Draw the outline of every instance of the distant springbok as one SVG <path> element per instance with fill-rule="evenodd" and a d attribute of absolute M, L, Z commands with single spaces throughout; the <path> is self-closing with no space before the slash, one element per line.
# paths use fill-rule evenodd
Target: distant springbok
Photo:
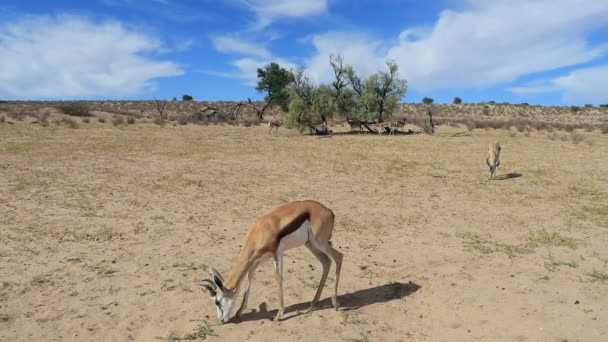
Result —
<path fill-rule="evenodd" d="M 275 119 L 277 120 L 272 120 L 268 123 L 269 131 L 269 135 L 270 135 L 274 127 L 275 131 L 275 134 L 278 134 L 278 130 L 279 128 L 282 124 L 283 123 L 281 119 Z"/>
<path fill-rule="evenodd" d="M 492 179 L 496 171 L 496 169 L 500 164 L 499 156 L 500 154 L 501 148 L 500 143 L 496 142 L 494 143 L 489 145 L 488 150 L 488 157 L 486 160 L 486 162 L 489 168 L 489 179 Z"/>
<path fill-rule="evenodd" d="M 398 132 L 400 128 L 404 128 L 406 123 L 406 118 L 399 118 L 399 119 L 392 121 L 388 121 L 377 123 L 378 129 L 378 134 L 380 134 L 384 131 L 388 130 L 389 131 L 389 135 L 393 135 L 397 132 Z"/>

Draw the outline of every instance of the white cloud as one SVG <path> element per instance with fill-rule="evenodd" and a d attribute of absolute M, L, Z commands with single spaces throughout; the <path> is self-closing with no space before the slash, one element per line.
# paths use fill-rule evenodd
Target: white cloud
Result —
<path fill-rule="evenodd" d="M 286 17 L 297 18 L 307 17 L 322 14 L 326 12 L 328 8 L 328 0 L 241 0 L 240 2 L 256 14 L 258 20 L 253 29 L 263 29 L 277 19 Z"/>
<path fill-rule="evenodd" d="M 583 4 L 577 0 L 532 1 L 518 0 L 469 0 L 465 9 L 459 11 L 445 10 L 441 12 L 437 21 L 432 25 L 421 27 L 406 27 L 395 41 L 383 42 L 357 32 L 331 32 L 313 36 L 311 41 L 317 52 L 308 61 L 308 67 L 315 79 L 326 79 L 329 68 L 328 59 L 331 52 L 338 52 L 344 55 L 346 61 L 358 68 L 378 69 L 383 67 L 383 62 L 387 59 L 395 60 L 400 67 L 400 74 L 407 79 L 412 87 L 424 91 L 432 89 L 456 87 L 463 88 L 487 87 L 512 82 L 524 75 L 570 66 L 594 60 L 606 53 L 606 47 L 589 43 L 587 36 L 591 31 L 601 28 L 605 25 L 606 4 L 604 0 L 589 0 Z"/>
<path fill-rule="evenodd" d="M 254 43 L 244 40 L 233 35 L 220 35 L 222 36 L 213 37 L 212 42 L 216 50 L 223 53 L 235 53 L 260 57 L 264 58 L 268 58 L 270 54 L 266 47 L 261 44 Z"/>
<path fill-rule="evenodd" d="M 0 97 L 15 99 L 54 98 L 72 98 L 133 95 L 153 88 L 153 78 L 181 75 L 183 71 L 177 64 L 167 61 L 157 61 L 145 55 L 160 50 L 161 44 L 157 39 L 129 29 L 117 22 L 94 23 L 82 17 L 61 15 L 56 17 L 33 16 L 0 25 Z"/>
<path fill-rule="evenodd" d="M 528 84 L 521 86 L 507 89 L 514 93 L 521 95 L 551 92 L 558 92 L 562 93 L 563 101 L 569 104 L 608 103 L 608 70 L 608 66 L 600 66 L 584 68 L 572 71 L 567 75 L 554 78 L 549 80 Z"/>
<path fill-rule="evenodd" d="M 317 82 L 329 82 L 333 80 L 334 76 L 329 60 L 329 55 L 342 55 L 345 59 L 345 63 L 352 66 L 360 75 L 364 77 L 376 72 L 383 67 L 385 62 L 381 56 L 382 52 L 381 42 L 361 33 L 345 32 L 331 32 L 323 34 L 311 36 L 310 40 L 317 51 L 317 53 L 306 61 L 306 72 L 310 74 L 311 78 Z"/>

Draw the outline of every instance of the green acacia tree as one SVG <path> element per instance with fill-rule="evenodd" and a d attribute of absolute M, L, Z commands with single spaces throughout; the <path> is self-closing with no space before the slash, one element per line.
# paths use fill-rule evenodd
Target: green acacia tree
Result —
<path fill-rule="evenodd" d="M 293 80 L 293 75 L 290 71 L 283 68 L 278 64 L 274 62 L 257 69 L 257 74 L 258 82 L 256 87 L 256 91 L 265 93 L 265 101 L 267 101 L 269 105 L 279 105 L 284 112 L 288 112 L 289 97 L 288 86 Z"/>

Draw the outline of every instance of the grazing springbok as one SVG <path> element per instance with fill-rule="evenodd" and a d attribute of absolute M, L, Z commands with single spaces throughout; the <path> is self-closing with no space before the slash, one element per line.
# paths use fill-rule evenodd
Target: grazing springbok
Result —
<path fill-rule="evenodd" d="M 492 179 L 497 168 L 500 164 L 500 160 L 499 160 L 501 148 L 500 144 L 497 142 L 494 143 L 489 145 L 488 150 L 488 157 L 486 160 L 486 162 L 489 168 L 489 179 Z"/>
<path fill-rule="evenodd" d="M 361 133 L 363 132 L 363 123 L 359 120 L 358 119 L 346 118 L 346 121 L 349 125 L 351 129 L 351 131 L 354 131 L 356 127 L 357 129 L 358 127 L 358 132 Z"/>
<path fill-rule="evenodd" d="M 404 128 L 404 127 L 406 123 L 406 119 L 405 118 L 401 118 L 394 121 L 387 121 L 381 122 L 377 124 L 379 129 L 378 133 L 379 135 L 384 131 L 388 129 L 389 133 L 389 135 L 394 135 L 396 131 L 397 133 L 399 129 L 400 128 Z"/>
<path fill-rule="evenodd" d="M 313 310 L 321 295 L 333 260 L 336 265 L 336 271 L 332 301 L 334 308 L 338 309 L 337 292 L 343 255 L 331 246 L 330 240 L 332 236 L 334 221 L 333 211 L 318 202 L 310 200 L 292 202 L 279 206 L 267 214 L 260 217 L 249 230 L 239 256 L 228 277 L 224 279 L 216 269 L 211 268 L 211 278 L 203 280 L 202 286 L 209 291 L 212 300 L 216 306 L 217 318 L 223 322 L 230 320 L 236 301 L 236 295 L 243 286 L 245 275 L 248 279 L 243 297 L 235 316 L 239 316 L 246 307 L 250 288 L 257 267 L 261 262 L 273 258 L 275 265 L 275 276 L 278 287 L 278 295 L 279 309 L 274 321 L 280 320 L 284 311 L 283 294 L 283 253 L 287 250 L 302 246 L 306 246 L 315 256 L 321 264 L 323 269 L 321 279 L 315 295 L 311 302 L 309 312 Z"/>
<path fill-rule="evenodd" d="M 269 131 L 269 135 L 270 135 L 274 127 L 275 131 L 275 134 L 278 134 L 278 130 L 280 126 L 282 126 L 283 123 L 281 119 L 275 119 L 277 120 L 272 120 L 268 123 Z"/>

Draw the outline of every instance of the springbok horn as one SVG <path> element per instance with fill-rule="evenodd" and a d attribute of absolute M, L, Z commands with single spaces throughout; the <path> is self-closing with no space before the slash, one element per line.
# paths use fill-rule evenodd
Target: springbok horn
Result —
<path fill-rule="evenodd" d="M 212 281 L 208 279 L 204 279 L 200 285 L 201 286 L 206 288 L 210 292 L 211 296 L 215 296 L 217 292 L 216 289 L 217 289 L 216 285 Z"/>

